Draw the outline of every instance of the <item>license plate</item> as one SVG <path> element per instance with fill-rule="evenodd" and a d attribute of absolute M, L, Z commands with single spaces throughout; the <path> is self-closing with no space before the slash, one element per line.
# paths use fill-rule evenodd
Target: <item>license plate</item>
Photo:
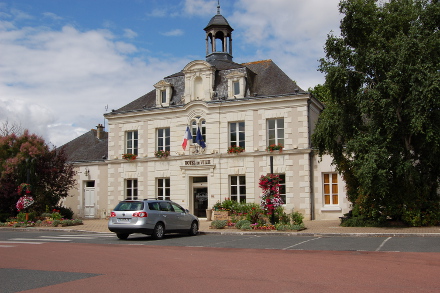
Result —
<path fill-rule="evenodd" d="M 126 223 L 130 222 L 130 219 L 128 218 L 119 218 L 118 217 L 117 222 L 122 223 Z"/>

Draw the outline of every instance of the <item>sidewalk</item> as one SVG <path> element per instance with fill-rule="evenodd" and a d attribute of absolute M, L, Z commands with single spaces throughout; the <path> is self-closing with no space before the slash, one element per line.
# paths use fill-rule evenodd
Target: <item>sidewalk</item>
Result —
<path fill-rule="evenodd" d="M 306 229 L 298 232 L 261 231 L 256 230 L 246 231 L 234 229 L 210 229 L 210 222 L 205 219 L 201 218 L 199 230 L 201 234 L 208 234 L 212 233 L 221 234 L 231 234 L 235 233 L 242 234 L 252 234 L 287 235 L 320 236 L 380 236 L 384 237 L 399 236 L 419 236 L 423 237 L 428 236 L 433 236 L 440 237 L 440 226 L 428 227 L 412 227 L 408 228 L 392 227 L 343 227 L 339 226 L 340 220 L 326 220 L 304 221 Z M 108 220 L 104 219 L 87 219 L 83 221 L 83 225 L 64 227 L 49 227 L 49 229 L 57 229 L 73 231 L 78 231 L 108 233 L 107 224 Z"/>

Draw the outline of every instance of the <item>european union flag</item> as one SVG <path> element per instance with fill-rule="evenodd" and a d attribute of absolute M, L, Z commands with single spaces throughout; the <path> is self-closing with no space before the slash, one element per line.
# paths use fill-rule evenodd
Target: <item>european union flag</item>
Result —
<path fill-rule="evenodd" d="M 206 148 L 206 145 L 203 139 L 203 137 L 201 133 L 200 128 L 197 129 L 196 142 L 200 147 L 205 148 Z"/>

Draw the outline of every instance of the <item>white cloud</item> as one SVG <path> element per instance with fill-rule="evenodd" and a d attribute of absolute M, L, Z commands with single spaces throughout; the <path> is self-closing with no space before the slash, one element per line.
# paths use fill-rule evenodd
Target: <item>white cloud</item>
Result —
<path fill-rule="evenodd" d="M 110 109 L 117 109 L 151 90 L 154 83 L 173 72 L 178 72 L 189 60 L 174 59 L 161 61 L 150 58 L 142 59 L 131 57 L 130 54 L 138 50 L 134 45 L 115 40 L 114 34 L 106 30 L 91 30 L 82 32 L 70 26 L 66 26 L 59 30 L 52 30 L 36 28 L 17 28 L 5 25 L 0 32 L 0 52 L 9 58 L 0 58 L 0 101 L 1 117 L 29 129 L 58 146 L 63 144 L 103 122 L 104 106 L 109 105 Z"/>
<path fill-rule="evenodd" d="M 318 68 L 317 60 L 324 57 L 323 47 L 328 34 L 333 30 L 337 35 L 339 31 L 339 24 L 341 17 L 338 10 L 339 0 L 281 0 L 271 1 L 269 6 L 267 0 L 241 0 L 236 5 L 234 14 L 227 18 L 229 22 L 234 24 L 237 34 L 233 37 L 243 39 L 245 44 L 251 44 L 259 48 L 254 57 L 274 60 L 292 79 L 296 80 L 303 89 L 307 90 L 308 87 L 312 87 L 318 83 L 324 82 L 323 75 L 314 70 Z"/>
<path fill-rule="evenodd" d="M 162 35 L 167 36 L 180 36 L 184 34 L 183 30 L 179 29 L 175 29 L 164 33 L 162 33 Z"/>
<path fill-rule="evenodd" d="M 132 39 L 133 38 L 137 37 L 138 35 L 137 33 L 130 29 L 124 29 L 124 37 Z"/>
<path fill-rule="evenodd" d="M 215 10 L 217 6 L 218 1 L 214 0 L 185 0 L 184 5 L 184 12 L 185 12 L 190 15 L 194 15 L 203 16 L 212 15 Z"/>
<path fill-rule="evenodd" d="M 45 12 L 44 11 L 43 16 L 54 20 L 62 20 L 63 18 L 59 16 L 54 13 L 49 12 Z"/>

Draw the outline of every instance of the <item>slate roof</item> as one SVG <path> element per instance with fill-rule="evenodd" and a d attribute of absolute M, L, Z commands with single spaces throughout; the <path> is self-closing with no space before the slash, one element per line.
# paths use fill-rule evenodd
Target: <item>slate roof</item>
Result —
<path fill-rule="evenodd" d="M 102 132 L 103 139 L 97 139 L 97 129 L 91 129 L 91 130 L 67 143 L 60 148 L 64 148 L 68 159 L 66 160 L 69 162 L 77 162 L 104 161 L 108 156 L 108 132 Z"/>
<path fill-rule="evenodd" d="M 250 95 L 259 97 L 292 94 L 299 92 L 303 92 L 303 90 L 278 67 L 271 59 L 267 60 L 264 60 L 240 64 L 226 60 L 214 60 L 209 63 L 216 68 L 216 77 L 218 77 L 220 72 L 227 70 L 246 68 L 248 71 L 247 81 Z M 119 112 L 134 111 L 156 107 L 156 94 L 154 89 L 148 93 L 144 95 L 124 106 L 114 111 Z M 173 93 L 174 105 L 178 105 L 180 102 L 180 97 L 184 93 L 175 88 Z M 163 78 L 168 81 L 173 79 L 184 78 L 184 73 L 182 71 Z M 218 81 L 216 79 L 216 87 L 219 87 Z"/>

